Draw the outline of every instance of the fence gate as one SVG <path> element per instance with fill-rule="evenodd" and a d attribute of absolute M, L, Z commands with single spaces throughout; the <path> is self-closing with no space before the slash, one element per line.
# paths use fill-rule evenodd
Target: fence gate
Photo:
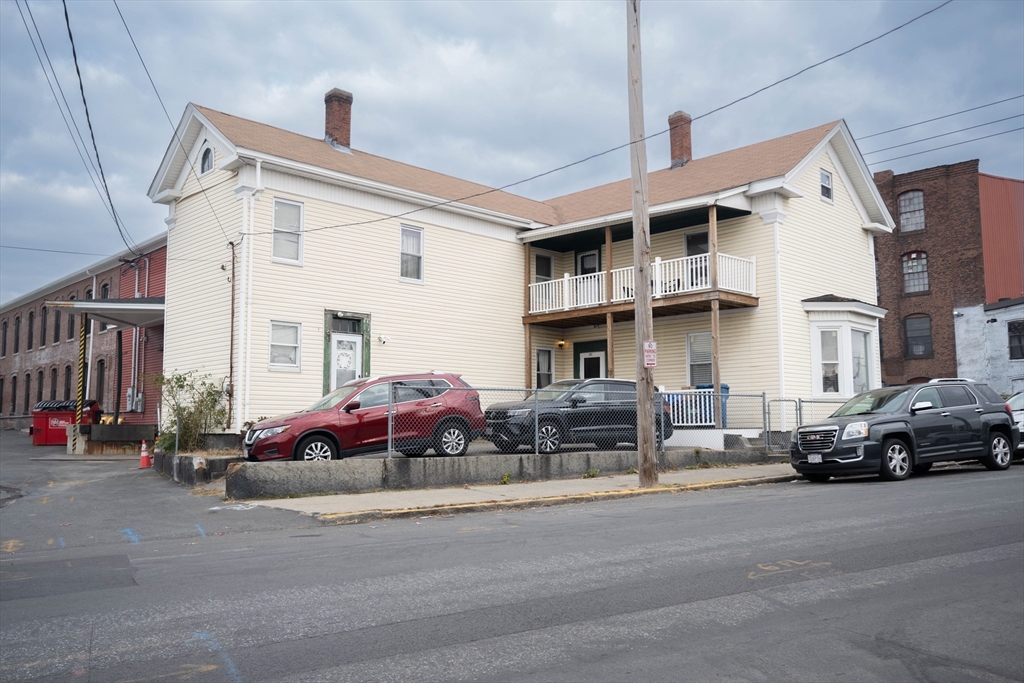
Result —
<path fill-rule="evenodd" d="M 765 440 L 767 450 L 774 452 L 786 452 L 789 448 L 792 430 L 798 426 L 798 406 L 796 400 L 788 399 L 772 399 L 767 402 L 767 430 Z"/>

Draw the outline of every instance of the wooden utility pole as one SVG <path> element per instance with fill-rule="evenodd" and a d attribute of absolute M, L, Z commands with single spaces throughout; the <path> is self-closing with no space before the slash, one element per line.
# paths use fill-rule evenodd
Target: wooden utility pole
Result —
<path fill-rule="evenodd" d="M 650 237 L 648 203 L 647 164 L 644 128 L 639 6 L 640 0 L 626 0 L 629 98 L 630 152 L 632 190 L 634 261 L 634 295 L 636 350 L 637 428 L 638 464 L 640 487 L 651 487 L 659 483 L 654 454 L 655 443 L 653 370 L 645 363 L 644 342 L 653 342 L 654 336 L 650 292 Z"/>

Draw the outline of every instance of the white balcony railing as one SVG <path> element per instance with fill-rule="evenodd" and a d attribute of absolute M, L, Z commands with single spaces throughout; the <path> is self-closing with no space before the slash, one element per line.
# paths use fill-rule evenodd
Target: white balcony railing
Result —
<path fill-rule="evenodd" d="M 602 272 L 572 277 L 566 274 L 560 279 L 530 284 L 530 314 L 597 306 L 606 303 L 606 272 Z M 710 289 L 709 255 L 704 254 L 662 261 L 659 256 L 652 264 L 652 299 Z M 755 258 L 746 259 L 719 253 L 718 258 L 719 288 L 756 296 L 755 284 L 756 280 Z M 611 270 L 611 303 L 630 301 L 634 299 L 634 267 Z"/>

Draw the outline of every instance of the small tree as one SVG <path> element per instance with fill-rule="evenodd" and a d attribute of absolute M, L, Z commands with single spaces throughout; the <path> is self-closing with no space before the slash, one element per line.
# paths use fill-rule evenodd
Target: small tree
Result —
<path fill-rule="evenodd" d="M 224 423 L 227 416 L 227 408 L 222 404 L 223 393 L 218 386 L 209 381 L 209 375 L 199 376 L 194 370 L 186 373 L 175 373 L 168 375 L 157 375 L 152 378 L 160 386 L 166 409 L 164 417 L 165 426 L 157 440 L 157 446 L 165 452 L 189 452 L 201 450 L 205 447 L 205 435 Z"/>

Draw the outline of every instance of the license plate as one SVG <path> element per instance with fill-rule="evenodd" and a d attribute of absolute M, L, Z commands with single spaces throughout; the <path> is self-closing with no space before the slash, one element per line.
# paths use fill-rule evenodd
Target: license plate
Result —
<path fill-rule="evenodd" d="M 818 464 L 822 463 L 822 454 L 808 454 L 808 462 L 812 464 Z"/>

